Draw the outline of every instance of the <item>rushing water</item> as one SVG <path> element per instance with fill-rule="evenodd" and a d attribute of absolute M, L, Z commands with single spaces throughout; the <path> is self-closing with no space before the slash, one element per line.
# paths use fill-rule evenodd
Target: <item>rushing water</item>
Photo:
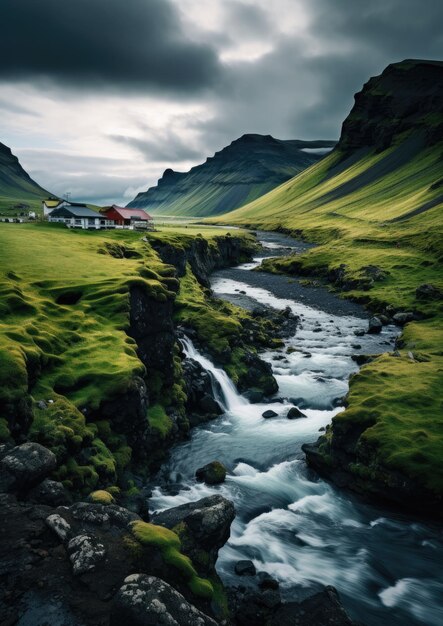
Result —
<path fill-rule="evenodd" d="M 443 622 L 443 536 L 440 528 L 406 516 L 370 506 L 321 479 L 306 466 L 300 445 L 315 440 L 334 415 L 342 411 L 341 400 L 348 390 L 348 378 L 359 369 L 351 356 L 355 354 L 375 354 L 391 349 L 397 330 L 386 326 L 380 336 L 354 334 L 367 328 L 367 319 L 362 309 L 332 296 L 323 289 L 307 288 L 282 276 L 272 276 L 251 271 L 264 256 L 274 256 L 288 247 L 305 249 L 306 245 L 275 234 L 261 234 L 265 248 L 259 259 L 232 270 L 224 270 L 214 275 L 212 287 L 217 295 L 247 307 L 268 306 L 278 309 L 288 306 L 302 319 L 296 335 L 286 340 L 284 349 L 269 351 L 262 356 L 271 363 L 280 389 L 275 401 L 265 404 L 251 404 L 241 396 L 225 373 L 197 351 L 190 340 L 184 340 L 185 354 L 199 362 L 211 374 L 216 394 L 226 412 L 215 421 L 194 429 L 190 440 L 177 446 L 159 476 L 159 486 L 154 491 L 150 504 L 152 510 L 162 510 L 218 492 L 234 502 L 237 513 L 228 543 L 220 552 L 216 569 L 227 584 L 239 584 L 234 569 L 235 561 L 244 558 L 252 559 L 258 570 L 267 571 L 279 580 L 284 599 L 302 599 L 320 584 L 334 584 L 351 616 L 370 626 L 441 626 Z M 195 469 L 216 458 L 231 470 L 225 483 L 217 488 L 194 482 Z M 288 420 L 285 415 L 294 403 L 305 413 L 306 419 Z M 270 408 L 279 416 L 265 420 L 261 414 Z"/>

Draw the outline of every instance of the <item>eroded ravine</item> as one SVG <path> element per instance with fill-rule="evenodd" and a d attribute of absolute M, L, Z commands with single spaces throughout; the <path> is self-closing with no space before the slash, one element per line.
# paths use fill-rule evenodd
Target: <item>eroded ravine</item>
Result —
<path fill-rule="evenodd" d="M 267 306 L 280 309 L 288 307 L 302 319 L 295 336 L 285 340 L 285 348 L 266 352 L 262 357 L 271 363 L 279 386 L 278 398 L 268 404 L 249 404 L 225 381 L 220 380 L 226 413 L 215 421 L 195 429 L 190 439 L 175 448 L 162 472 L 150 503 L 151 510 L 169 508 L 217 492 L 234 502 L 237 513 L 228 544 L 221 550 L 216 568 L 226 584 L 239 584 L 233 565 L 240 559 L 252 559 L 258 570 L 267 571 L 280 581 L 283 598 L 301 599 L 319 584 L 333 584 L 339 591 L 345 606 L 354 617 L 370 626 L 406 624 L 435 626 L 442 623 L 443 579 L 441 569 L 443 546 L 441 533 L 436 527 L 365 504 L 321 479 L 307 468 L 301 448 L 303 443 L 315 441 L 319 433 L 342 408 L 342 398 L 347 394 L 349 376 L 359 369 L 353 357 L 358 354 L 376 354 L 392 349 L 397 329 L 385 326 L 381 335 L 360 334 L 368 325 L 364 311 L 355 304 L 339 299 L 321 287 L 307 288 L 295 280 L 251 271 L 260 261 L 260 257 L 252 263 L 214 273 L 211 285 L 216 295 L 248 308 Z M 197 468 L 214 459 L 220 460 L 230 469 L 230 475 L 221 487 L 210 487 L 195 482 L 194 473 Z M 278 255 L 290 247 L 300 250 L 307 246 L 280 235 L 259 234 L 265 248 L 261 256 Z M 197 353 L 189 341 L 184 348 L 217 378 L 224 376 L 209 360 Z M 306 419 L 289 420 L 286 416 L 293 403 L 302 410 Z M 265 420 L 261 414 L 271 408 L 278 416 Z"/>

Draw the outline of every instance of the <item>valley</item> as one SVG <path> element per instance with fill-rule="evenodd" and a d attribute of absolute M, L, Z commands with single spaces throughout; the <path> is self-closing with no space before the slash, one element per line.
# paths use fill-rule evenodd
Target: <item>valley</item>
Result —
<path fill-rule="evenodd" d="M 408 60 L 392 64 L 364 85 L 343 125 L 339 141 L 276 140 L 270 135 L 247 133 L 187 173 L 166 169 L 158 185 L 138 194 L 127 206 L 154 213 L 152 230 L 135 227 L 91 230 L 41 219 L 41 201 L 50 195 L 29 177 L 7 147 L 0 143 L 0 212 L 36 211 L 36 218 L 23 223 L 0 222 L 0 455 L 1 623 L 43 626 L 49 614 L 52 626 L 143 626 L 161 623 L 207 626 L 376 626 L 380 625 L 437 626 L 442 622 L 443 412 L 442 248 L 443 114 L 441 107 L 443 61 Z"/>

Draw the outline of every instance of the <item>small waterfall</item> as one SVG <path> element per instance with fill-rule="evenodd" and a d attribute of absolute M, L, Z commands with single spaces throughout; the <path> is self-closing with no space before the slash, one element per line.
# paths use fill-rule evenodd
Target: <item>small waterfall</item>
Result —
<path fill-rule="evenodd" d="M 223 369 L 215 367 L 211 361 L 198 352 L 189 338 L 181 338 L 184 352 L 188 358 L 191 358 L 196 361 L 207 371 L 211 378 L 213 392 L 214 396 L 226 412 L 231 411 L 240 406 L 248 405 L 249 403 L 244 397 L 240 395 L 231 380 Z"/>

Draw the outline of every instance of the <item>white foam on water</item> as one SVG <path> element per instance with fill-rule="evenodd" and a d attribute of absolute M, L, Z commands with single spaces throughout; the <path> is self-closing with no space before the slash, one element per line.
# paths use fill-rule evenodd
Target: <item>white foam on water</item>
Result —
<path fill-rule="evenodd" d="M 441 626 L 443 623 L 443 607 L 440 600 L 443 596 L 443 585 L 431 579 L 404 578 L 399 580 L 392 586 L 385 589 L 378 594 L 382 603 L 390 609 L 399 608 L 411 613 L 418 619 L 423 621 L 428 626 Z"/>

